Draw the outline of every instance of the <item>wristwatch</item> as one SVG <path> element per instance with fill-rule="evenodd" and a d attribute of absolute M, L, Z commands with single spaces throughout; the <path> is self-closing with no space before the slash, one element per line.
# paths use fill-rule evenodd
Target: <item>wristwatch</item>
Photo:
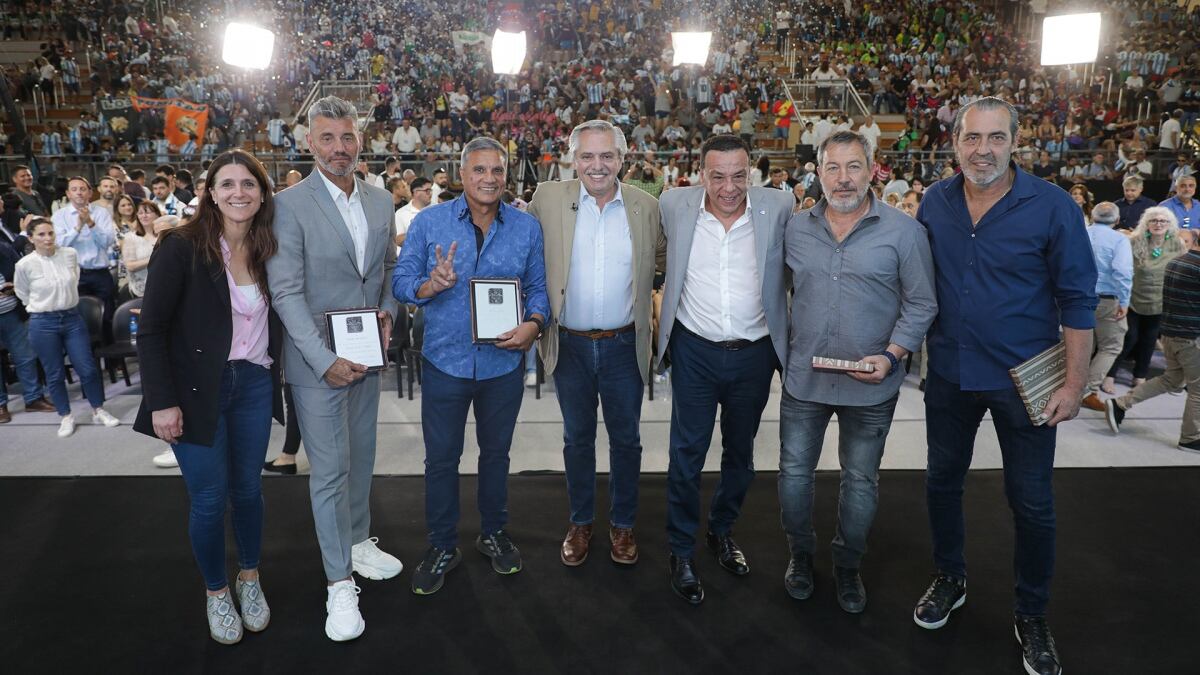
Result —
<path fill-rule="evenodd" d="M 890 364 L 890 369 L 889 374 L 894 371 L 898 369 L 899 365 L 899 361 L 897 357 L 889 351 L 885 350 L 879 355 L 886 357 Z"/>
<path fill-rule="evenodd" d="M 544 321 L 534 316 L 527 319 L 527 321 L 535 323 L 538 329 L 536 337 L 540 339 L 544 330 Z"/>

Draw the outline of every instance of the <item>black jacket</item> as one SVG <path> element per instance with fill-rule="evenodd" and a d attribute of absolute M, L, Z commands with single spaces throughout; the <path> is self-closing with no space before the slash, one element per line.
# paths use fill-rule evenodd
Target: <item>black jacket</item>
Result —
<path fill-rule="evenodd" d="M 206 263 L 190 241 L 183 236 L 173 233 L 162 238 L 151 257 L 139 324 L 137 342 L 143 391 L 143 398 L 133 430 L 155 437 L 151 412 L 179 406 L 183 414 L 183 432 L 180 442 L 212 446 L 219 415 L 218 407 L 222 374 L 231 348 L 233 325 L 228 283 L 222 265 Z M 273 361 L 271 371 L 275 392 L 272 415 L 282 423 L 283 417 L 280 389 L 280 347 L 282 343 L 282 325 L 272 309 L 269 314 L 269 354 Z"/>

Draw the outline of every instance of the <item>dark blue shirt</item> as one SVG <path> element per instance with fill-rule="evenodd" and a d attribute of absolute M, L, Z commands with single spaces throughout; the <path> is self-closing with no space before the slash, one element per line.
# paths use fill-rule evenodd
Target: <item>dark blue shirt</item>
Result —
<path fill-rule="evenodd" d="M 1016 171 L 1012 188 L 973 228 L 965 198 L 962 175 L 939 181 L 928 188 L 916 217 L 928 230 L 935 267 L 935 282 L 939 312 L 927 338 L 931 369 L 939 376 L 960 385 L 963 390 L 981 391 L 1006 389 L 1014 386 L 1007 370 L 1059 342 L 1059 326 L 1085 330 L 1095 328 L 1097 270 L 1081 211 L 1066 191 L 1010 165 Z"/>
<path fill-rule="evenodd" d="M 546 293 L 542 230 L 536 218 L 503 203 L 480 248 L 476 243 L 476 232 L 465 197 L 460 196 L 454 200 L 425 208 L 416 215 L 409 229 L 393 274 L 392 287 L 394 297 L 401 302 L 423 306 L 425 325 L 422 353 L 436 368 L 454 377 L 483 380 L 510 373 L 524 358 L 524 352 L 498 348 L 491 344 L 473 344 L 472 339 L 469 281 L 472 277 L 519 278 L 523 297 L 524 318 L 537 314 L 549 318 L 550 312 Z M 457 242 L 454 264 L 457 280 L 454 286 L 428 299 L 417 299 L 417 292 L 428 279 L 436 263 L 436 248 L 439 244 L 445 257 L 453 242 Z"/>

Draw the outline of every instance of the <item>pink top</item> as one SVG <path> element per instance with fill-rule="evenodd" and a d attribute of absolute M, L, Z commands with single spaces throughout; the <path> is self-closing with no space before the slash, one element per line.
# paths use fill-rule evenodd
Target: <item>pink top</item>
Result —
<path fill-rule="evenodd" d="M 221 245 L 232 310 L 233 328 L 232 342 L 228 360 L 245 360 L 267 368 L 273 363 L 268 353 L 268 306 L 266 300 L 258 290 L 257 286 L 251 286 L 244 292 L 237 284 L 228 267 L 231 252 L 226 240 L 222 236 Z"/>

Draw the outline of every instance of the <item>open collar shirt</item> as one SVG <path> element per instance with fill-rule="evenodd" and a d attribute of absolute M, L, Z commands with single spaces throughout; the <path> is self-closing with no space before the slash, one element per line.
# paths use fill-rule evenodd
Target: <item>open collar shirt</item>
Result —
<path fill-rule="evenodd" d="M 100 206 L 89 204 L 87 209 L 95 226 L 84 226 L 76 231 L 80 223 L 80 211 L 74 204 L 69 204 L 55 212 L 52 218 L 58 246 L 74 248 L 78 256 L 79 267 L 87 270 L 108 269 L 111 258 L 112 249 L 116 242 L 116 232 L 110 211 Z"/>
<path fill-rule="evenodd" d="M 564 305 L 559 324 L 575 330 L 610 330 L 633 324 L 633 256 L 632 239 L 619 182 L 615 197 L 600 210 L 597 202 L 581 183 Z"/>
<path fill-rule="evenodd" d="M 813 356 L 852 360 L 882 353 L 890 343 L 917 352 L 937 312 L 932 258 L 926 228 L 901 211 L 883 204 L 870 195 L 870 208 L 840 242 L 834 236 L 826 216 L 827 201 L 823 199 L 813 208 L 791 217 L 785 235 L 785 259 L 793 280 L 787 365 L 784 384 L 789 395 L 797 399 L 831 405 L 867 406 L 882 403 L 895 395 L 903 381 L 903 370 L 897 367 L 879 384 L 862 383 L 842 373 L 813 371 Z"/>
<path fill-rule="evenodd" d="M 484 380 L 507 374 L 524 362 L 524 352 L 499 348 L 489 343 L 473 344 L 469 287 L 471 278 L 519 278 L 523 302 L 524 320 L 536 313 L 545 319 L 550 316 L 546 279 L 541 226 L 535 218 L 503 203 L 479 247 L 476 242 L 476 230 L 464 195 L 453 200 L 422 209 L 413 220 L 393 274 L 392 289 L 396 300 L 423 308 L 425 322 L 422 355 L 441 371 L 457 378 Z M 417 298 L 417 292 L 428 281 L 436 262 L 436 249 L 440 245 L 444 257 L 454 242 L 458 242 L 453 266 L 458 278 L 455 285 L 430 298 Z"/>
<path fill-rule="evenodd" d="M 1014 386 L 1008 371 L 1060 341 L 1060 326 L 1087 331 L 1095 326 L 1097 271 L 1081 209 L 1063 189 L 1031 175 L 1010 163 L 1015 176 L 1011 189 L 973 227 L 965 196 L 963 174 L 930 185 L 916 217 L 927 228 L 934 260 L 938 313 L 928 336 L 929 367 L 940 376 L 967 391 L 1005 390 Z"/>
<path fill-rule="evenodd" d="M 362 201 L 362 197 L 356 181 L 352 192 L 349 196 L 339 187 L 327 178 L 324 174 L 317 170 L 329 194 L 340 214 L 351 236 L 355 249 L 356 262 L 360 271 L 364 270 L 368 229 L 368 225 Z"/>

